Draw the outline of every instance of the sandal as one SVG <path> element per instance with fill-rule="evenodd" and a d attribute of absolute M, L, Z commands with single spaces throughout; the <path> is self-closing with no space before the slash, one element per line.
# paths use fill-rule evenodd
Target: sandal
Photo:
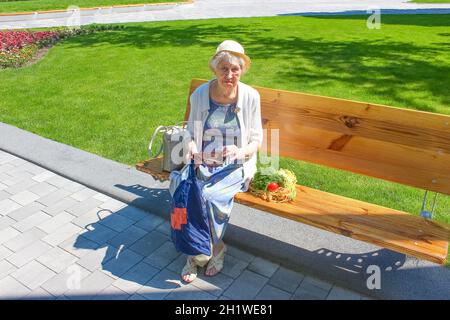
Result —
<path fill-rule="evenodd" d="M 210 259 L 206 269 L 205 271 L 205 275 L 208 276 L 214 276 L 220 272 L 222 270 L 224 261 L 225 254 L 227 250 L 227 248 L 225 244 L 224 245 L 221 251 Z M 213 274 L 208 274 L 208 273 L 213 267 L 217 271 Z"/>
<path fill-rule="evenodd" d="M 186 264 L 182 270 L 181 276 L 183 281 L 189 283 L 195 280 L 197 276 L 197 266 L 192 257 L 188 257 Z M 185 279 L 185 276 L 189 276 L 187 277 Z"/>

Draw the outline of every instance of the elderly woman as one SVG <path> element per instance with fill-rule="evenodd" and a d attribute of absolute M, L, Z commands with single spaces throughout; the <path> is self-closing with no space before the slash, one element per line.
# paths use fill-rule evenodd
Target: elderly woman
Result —
<path fill-rule="evenodd" d="M 244 83 L 240 82 L 240 77 L 250 68 L 250 59 L 244 52 L 244 48 L 237 42 L 230 40 L 226 40 L 219 45 L 214 56 L 210 60 L 209 67 L 215 73 L 215 78 L 197 88 L 190 97 L 191 108 L 187 127 L 192 137 L 188 145 L 188 159 L 194 157 L 196 165 L 196 174 L 202 186 L 202 193 L 208 213 L 212 242 L 212 257 L 198 256 L 188 256 L 187 262 L 182 271 L 182 277 L 185 282 L 192 282 L 197 276 L 197 266 L 207 265 L 205 274 L 212 277 L 222 270 L 226 247 L 222 240 L 230 215 L 233 204 L 233 197 L 238 192 L 247 191 L 251 180 L 256 172 L 256 155 L 263 139 L 260 109 L 260 97 L 257 91 Z"/>

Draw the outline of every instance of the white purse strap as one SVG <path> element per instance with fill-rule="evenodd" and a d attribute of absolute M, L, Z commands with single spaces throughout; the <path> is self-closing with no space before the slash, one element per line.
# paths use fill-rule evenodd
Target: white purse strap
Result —
<path fill-rule="evenodd" d="M 151 158 L 155 158 L 159 156 L 163 150 L 163 143 L 161 143 L 161 145 L 157 153 L 155 154 L 153 153 L 152 148 L 155 139 L 158 135 L 160 133 L 164 133 L 176 127 L 180 127 L 180 126 L 184 128 L 187 124 L 187 121 L 182 121 L 174 125 L 168 126 L 158 126 L 155 130 L 151 138 L 148 148 L 148 153 L 150 157 Z"/>

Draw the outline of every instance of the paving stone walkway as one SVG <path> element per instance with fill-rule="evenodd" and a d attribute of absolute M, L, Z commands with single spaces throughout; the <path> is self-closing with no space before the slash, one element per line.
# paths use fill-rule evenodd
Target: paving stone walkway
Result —
<path fill-rule="evenodd" d="M 303 0 L 226 0 L 194 0 L 194 3 L 175 5 L 163 5 L 128 7 L 122 8 L 105 7 L 79 11 L 66 10 L 66 12 L 52 13 L 35 13 L 23 15 L 0 15 L 0 29 L 38 28 L 45 27 L 84 25 L 94 23 L 119 23 L 153 21 L 163 21 L 193 19 L 227 18 L 236 17 L 258 17 L 284 15 L 345 14 L 368 14 L 368 10 L 379 9 L 385 14 L 415 14 L 420 13 L 424 14 L 437 13 L 446 14 L 450 13 L 450 3 L 415 3 L 408 0 L 317 0 L 313 1 Z"/>
<path fill-rule="evenodd" d="M 368 299 L 359 294 L 318 279 L 285 268 L 277 264 L 230 246 L 226 257 L 223 271 L 215 277 L 206 277 L 200 272 L 199 278 L 190 284 L 184 284 L 180 279 L 179 273 L 185 262 L 185 257 L 175 251 L 170 239 L 170 224 L 161 217 L 128 205 L 10 154 L 0 150 L 0 299 L 149 299 L 153 300 L 168 299 L 260 299 L 265 300 L 284 299 Z"/>

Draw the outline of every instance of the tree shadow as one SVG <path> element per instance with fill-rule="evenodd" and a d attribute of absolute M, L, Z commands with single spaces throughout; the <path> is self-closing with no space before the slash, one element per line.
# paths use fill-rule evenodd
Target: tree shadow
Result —
<path fill-rule="evenodd" d="M 148 299 L 164 299 L 174 290 L 181 289 L 189 291 L 181 281 L 179 274 L 183 265 L 183 255 L 176 251 L 170 239 L 169 208 L 165 199 L 169 191 L 137 185 L 128 186 L 117 185 L 115 186 L 143 197 L 150 197 L 155 208 L 158 204 L 167 210 L 163 215 L 151 215 L 135 208 L 136 204 L 142 205 L 142 201 L 134 202 L 119 210 L 98 210 L 96 220 L 85 225 L 86 232 L 79 235 L 72 246 L 77 249 L 93 250 L 100 258 L 102 271 L 121 281 L 123 286 L 142 288 L 137 293 Z M 383 298 L 389 296 L 395 299 L 407 297 L 413 299 L 425 297 L 436 299 L 450 298 L 450 291 L 447 291 L 450 277 L 450 270 L 438 266 L 426 268 L 419 266 L 411 268 L 410 262 L 405 255 L 386 249 L 382 249 L 361 253 L 338 252 L 325 248 L 310 251 L 234 225 L 229 225 L 225 241 L 230 244 L 269 259 L 275 259 L 288 268 L 300 268 L 303 273 L 314 275 L 371 296 Z M 371 291 L 367 286 L 369 266 L 378 266 L 383 286 L 380 290 Z M 70 298 L 77 299 L 90 299 L 95 298 L 88 294 L 78 294 Z M 403 292 L 409 286 L 413 278 L 417 286 L 409 292 Z M 97 298 L 111 299 L 109 293 L 100 294 Z M 276 252 L 276 256 L 270 256 L 269 252 Z M 126 296 L 117 295 L 119 299 Z"/>
<path fill-rule="evenodd" d="M 450 25 L 448 14 L 450 14 L 450 8 L 430 8 L 426 9 L 380 9 L 381 19 L 382 24 L 402 25 L 419 26 L 427 27 L 448 26 Z M 280 14 L 279 16 L 302 16 L 313 17 L 319 19 L 324 19 L 357 20 L 366 19 L 374 12 L 372 11 L 368 12 L 368 10 L 348 10 L 350 11 L 332 12 L 304 12 Z M 433 16 L 429 16 L 431 13 Z"/>
<path fill-rule="evenodd" d="M 272 36 L 277 27 L 260 21 L 247 25 L 241 24 L 217 26 L 200 23 L 196 25 L 154 24 L 142 25 L 130 25 L 119 32 L 105 32 L 72 39 L 66 44 L 67 48 L 108 45 L 127 48 L 132 47 L 143 49 L 171 47 L 183 49 L 191 46 L 191 50 L 185 50 L 187 70 L 190 59 L 198 59 L 203 55 L 208 56 L 220 41 L 230 37 L 245 44 L 246 49 L 251 55 L 255 66 L 250 77 L 260 79 L 259 73 L 264 73 L 266 67 L 278 66 L 271 72 L 274 76 L 270 79 L 276 89 L 285 89 L 293 84 L 307 87 L 309 92 L 321 94 L 323 88 L 331 88 L 335 85 L 343 86 L 350 89 L 339 90 L 338 98 L 356 99 L 349 93 L 353 87 L 357 92 L 377 97 L 386 104 L 433 112 L 437 112 L 435 100 L 441 106 L 450 106 L 450 99 L 448 92 L 450 66 L 444 58 L 449 45 L 447 33 L 436 33 L 443 41 L 425 45 L 418 45 L 410 41 L 401 41 L 388 36 L 384 38 L 371 38 L 371 34 L 364 38 L 349 38 L 337 41 L 334 37 L 294 36 Z M 388 16 L 383 20 L 401 24 L 412 19 L 407 19 L 402 16 Z M 436 25 L 446 25 L 441 18 L 436 19 L 424 19 L 432 25 L 434 20 Z M 166 60 L 156 63 L 171 66 L 170 54 Z M 357 19 L 363 22 L 365 18 L 350 16 L 338 19 Z M 337 17 L 310 17 L 307 19 L 335 19 Z M 180 78 L 187 76 L 180 73 Z"/>

